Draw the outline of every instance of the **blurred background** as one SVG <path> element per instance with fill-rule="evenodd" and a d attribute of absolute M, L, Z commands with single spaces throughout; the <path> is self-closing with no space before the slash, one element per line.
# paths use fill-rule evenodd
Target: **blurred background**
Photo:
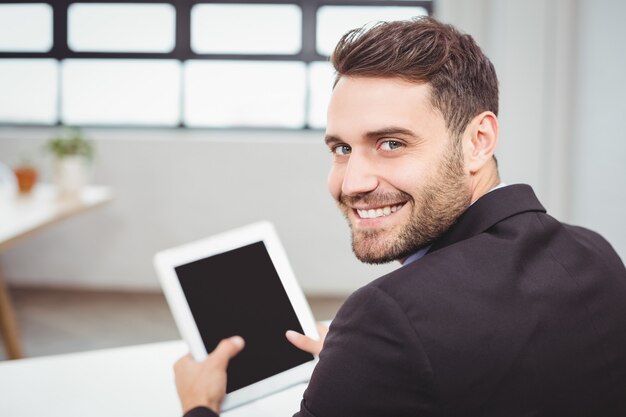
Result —
<path fill-rule="evenodd" d="M 329 319 L 349 293 L 398 265 L 364 266 L 352 256 L 347 225 L 325 190 L 330 156 L 323 143 L 326 106 L 334 75 L 327 58 L 340 36 L 347 30 L 373 21 L 403 19 L 430 14 L 474 36 L 496 67 L 500 82 L 501 137 L 497 157 L 504 182 L 531 184 L 550 213 L 561 220 L 592 228 L 605 236 L 624 259 L 626 249 L 626 129 L 622 126 L 626 116 L 626 24 L 626 1 L 597 0 L 271 1 L 114 1 L 0 2 L 0 162 L 15 168 L 26 158 L 38 169 L 40 183 L 52 182 L 52 156 L 41 149 L 66 126 L 78 126 L 95 147 L 90 183 L 109 186 L 114 197 L 108 204 L 50 227 L 0 252 L 0 268 L 14 302 L 26 356 L 33 356 L 178 338 L 151 263 L 154 252 L 262 219 L 275 223 L 300 284 L 312 303 L 318 319 Z M 17 197 L 5 189 L 0 195 L 0 205 Z"/>

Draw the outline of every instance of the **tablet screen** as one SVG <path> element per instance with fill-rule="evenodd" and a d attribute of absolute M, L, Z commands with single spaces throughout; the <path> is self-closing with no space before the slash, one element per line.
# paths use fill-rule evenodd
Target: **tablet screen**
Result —
<path fill-rule="evenodd" d="M 223 338 L 239 334 L 247 341 L 244 350 L 231 360 L 228 369 L 227 393 L 249 385 L 312 360 L 313 356 L 298 349 L 289 343 L 285 337 L 286 330 L 295 330 L 304 333 L 263 242 L 262 241 L 176 267 L 176 273 L 207 351 L 211 352 Z"/>

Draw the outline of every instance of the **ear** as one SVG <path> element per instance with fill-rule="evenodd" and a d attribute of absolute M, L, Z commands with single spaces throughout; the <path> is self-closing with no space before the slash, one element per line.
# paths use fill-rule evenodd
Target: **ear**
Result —
<path fill-rule="evenodd" d="M 493 112 L 485 111 L 476 116 L 470 123 L 465 132 L 464 144 L 465 152 L 466 166 L 470 174 L 474 174 L 481 170 L 488 162 L 492 160 L 498 141 L 499 135 L 499 126 L 497 118 Z"/>

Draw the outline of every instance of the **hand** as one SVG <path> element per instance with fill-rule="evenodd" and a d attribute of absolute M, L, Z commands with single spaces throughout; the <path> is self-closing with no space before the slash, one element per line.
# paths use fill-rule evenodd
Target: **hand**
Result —
<path fill-rule="evenodd" d="M 197 362 L 188 354 L 177 361 L 174 366 L 176 388 L 179 396 L 184 413 L 198 406 L 205 406 L 219 414 L 226 391 L 226 385 L 227 377 L 226 370 L 230 359 L 237 355 L 244 347 L 244 340 L 238 336 L 234 336 L 227 339 L 223 339 L 213 351 L 202 362 Z"/>
<path fill-rule="evenodd" d="M 322 349 L 325 338 L 328 332 L 328 327 L 323 324 L 318 322 L 317 324 L 317 328 L 319 335 L 318 341 L 295 331 L 290 330 L 286 332 L 286 338 L 295 346 L 300 349 L 304 351 L 312 354 L 319 357 L 319 354 Z"/>

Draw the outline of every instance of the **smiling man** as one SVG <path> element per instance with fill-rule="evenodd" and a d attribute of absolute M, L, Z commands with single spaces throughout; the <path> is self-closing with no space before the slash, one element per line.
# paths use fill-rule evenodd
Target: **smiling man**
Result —
<path fill-rule="evenodd" d="M 528 185 L 502 185 L 494 155 L 498 139 L 498 83 L 493 66 L 471 38 L 429 17 L 413 21 L 385 23 L 346 34 L 331 57 L 338 75 L 329 107 L 326 140 L 333 159 L 328 181 L 329 189 L 350 224 L 354 254 L 365 263 L 402 262 L 402 267 L 356 291 L 340 309 L 323 344 L 289 331 L 287 337 L 295 346 L 321 355 L 298 413 L 300 417 L 409 416 L 626 416 L 626 269 L 616 253 L 602 237 L 586 229 L 563 224 L 548 215 Z M 241 338 L 224 339 L 202 364 L 185 357 L 176 364 L 177 385 L 184 411 L 190 416 L 215 416 L 224 395 L 227 363 L 245 345 Z"/>
<path fill-rule="evenodd" d="M 444 118 L 430 103 L 430 87 L 422 82 L 417 83 L 401 79 L 357 76 L 344 76 L 337 81 L 330 106 L 326 142 L 333 154 L 334 160 L 329 177 L 329 189 L 347 218 L 352 229 L 354 254 L 363 262 L 382 263 L 405 259 L 417 250 L 429 244 L 451 226 L 469 204 L 498 183 L 495 161 L 489 159 L 497 138 L 497 124 L 494 113 L 486 110 L 475 123 L 486 137 L 477 138 L 470 146 L 474 147 L 472 158 L 478 157 L 482 170 L 477 169 L 474 176 L 466 175 L 461 138 L 450 137 Z M 484 177 L 485 181 L 474 181 Z"/>

